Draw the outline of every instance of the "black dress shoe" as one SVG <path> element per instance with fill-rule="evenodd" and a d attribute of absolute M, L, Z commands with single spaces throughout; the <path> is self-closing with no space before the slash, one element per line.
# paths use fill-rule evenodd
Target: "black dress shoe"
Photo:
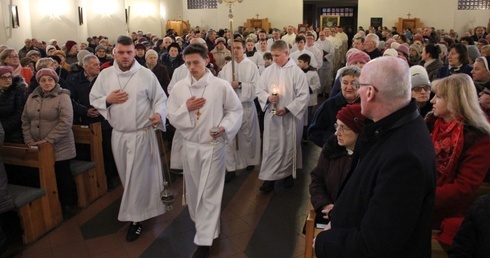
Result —
<path fill-rule="evenodd" d="M 284 186 L 285 188 L 289 188 L 293 187 L 294 183 L 294 177 L 293 179 L 292 175 L 289 176 L 284 179 Z"/>
<path fill-rule="evenodd" d="M 126 237 L 127 242 L 131 242 L 139 238 L 140 235 L 142 230 L 142 223 L 140 222 L 131 222 Z"/>
<path fill-rule="evenodd" d="M 235 171 L 231 171 L 233 172 L 226 172 L 225 177 L 225 183 L 231 182 L 233 179 L 234 177 L 235 179 L 236 175 Z"/>
<path fill-rule="evenodd" d="M 192 256 L 192 258 L 208 258 L 209 256 L 210 250 L 210 246 L 197 246 L 197 248 L 194 252 Z"/>
<path fill-rule="evenodd" d="M 264 181 L 263 185 L 259 188 L 260 192 L 264 193 L 268 193 L 274 190 L 274 187 L 275 181 Z"/>
<path fill-rule="evenodd" d="M 251 165 L 252 166 L 247 166 L 246 169 L 247 170 L 249 171 L 254 170 L 255 166 Z"/>

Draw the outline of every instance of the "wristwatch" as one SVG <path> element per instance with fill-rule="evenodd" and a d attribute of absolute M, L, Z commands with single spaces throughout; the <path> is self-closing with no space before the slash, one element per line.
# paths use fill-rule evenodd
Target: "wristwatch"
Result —
<path fill-rule="evenodd" d="M 242 89 L 242 83 L 240 82 L 238 82 L 238 87 L 236 88 L 241 89 Z"/>

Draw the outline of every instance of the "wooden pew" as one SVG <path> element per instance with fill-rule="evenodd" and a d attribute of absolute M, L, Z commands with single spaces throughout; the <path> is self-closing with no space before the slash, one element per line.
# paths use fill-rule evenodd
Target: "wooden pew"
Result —
<path fill-rule="evenodd" d="M 0 148 L 0 155 L 4 163 L 14 165 L 35 168 L 39 169 L 40 188 L 44 190 L 45 194 L 39 198 L 41 203 L 30 203 L 16 209 L 19 215 L 23 231 L 23 241 L 27 244 L 36 240 L 41 236 L 61 223 L 63 219 L 58 196 L 58 192 L 54 168 L 54 154 L 52 145 L 49 143 L 44 143 L 40 145 L 32 148 L 22 144 L 6 144 Z"/>
<path fill-rule="evenodd" d="M 79 196 L 79 206 L 84 207 L 107 192 L 107 185 L 105 173 L 102 145 L 102 138 L 101 123 L 94 123 L 89 125 L 73 125 L 72 128 L 74 134 L 75 142 L 78 144 L 86 144 L 90 146 L 90 161 L 95 163 L 95 169 L 89 168 L 87 172 L 75 175 L 75 179 Z M 80 161 L 73 161 L 72 167 L 75 166 L 89 165 L 86 162 Z"/>

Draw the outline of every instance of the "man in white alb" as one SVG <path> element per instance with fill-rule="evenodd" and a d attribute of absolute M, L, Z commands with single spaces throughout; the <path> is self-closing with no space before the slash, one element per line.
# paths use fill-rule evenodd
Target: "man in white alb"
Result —
<path fill-rule="evenodd" d="M 128 242 L 136 240 L 141 233 L 142 227 L 141 222 L 164 213 L 166 209 L 160 199 L 160 193 L 163 188 L 163 181 L 160 158 L 157 140 L 154 130 L 157 127 L 164 130 L 166 111 L 165 107 L 167 98 L 155 75 L 135 61 L 135 48 L 130 37 L 124 36 L 119 36 L 114 51 L 115 60 L 113 66 L 102 71 L 94 84 L 90 93 L 90 103 L 103 116 L 107 119 L 113 128 L 112 141 L 112 147 L 116 165 L 124 190 L 118 217 L 119 221 L 131 221 L 126 238 Z"/>

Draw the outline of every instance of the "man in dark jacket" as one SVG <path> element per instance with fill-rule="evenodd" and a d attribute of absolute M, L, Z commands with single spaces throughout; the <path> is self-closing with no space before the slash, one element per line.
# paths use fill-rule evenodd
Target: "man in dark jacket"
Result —
<path fill-rule="evenodd" d="M 401 59 L 394 57 L 381 57 L 365 65 L 357 85 L 361 99 L 362 114 L 375 122 L 364 127 L 365 135 L 359 135 L 353 164 L 358 164 L 351 171 L 341 191 L 340 196 L 329 216 L 331 220 L 326 229 L 317 236 L 315 243 L 316 257 L 398 257 L 431 257 L 431 227 L 435 193 L 435 153 L 429 133 L 423 120 L 418 112 L 416 102 L 410 100 L 411 92 L 408 64 Z"/>

